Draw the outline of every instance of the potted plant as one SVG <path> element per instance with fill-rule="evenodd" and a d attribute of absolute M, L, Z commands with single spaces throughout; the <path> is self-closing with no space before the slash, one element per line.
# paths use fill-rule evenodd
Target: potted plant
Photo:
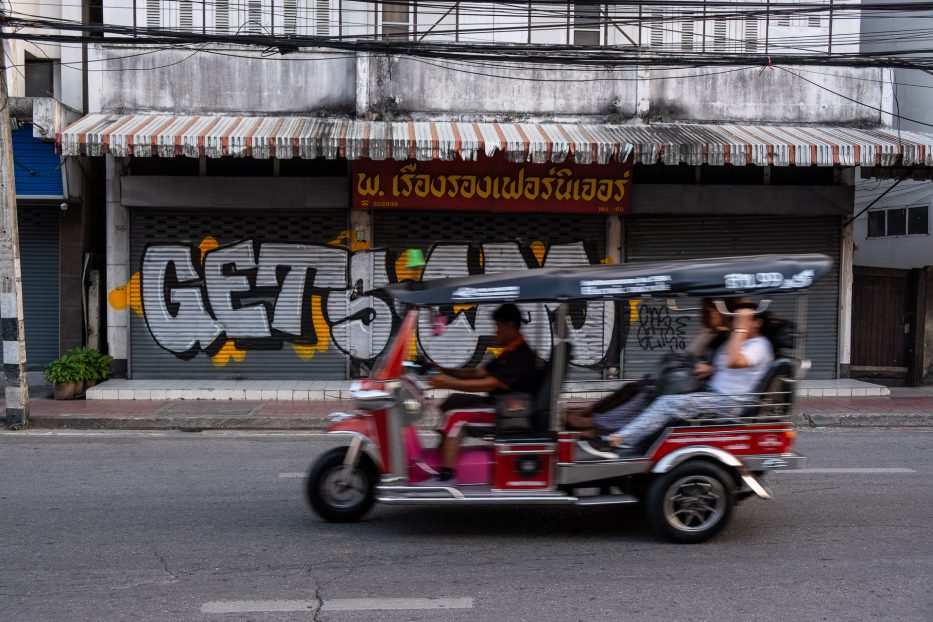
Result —
<path fill-rule="evenodd" d="M 77 392 L 81 389 L 83 381 L 80 375 L 80 371 L 72 355 L 67 353 L 57 359 L 52 361 L 45 367 L 44 372 L 47 379 L 53 386 L 55 399 L 62 400 L 72 399 Z"/>
<path fill-rule="evenodd" d="M 112 357 L 101 353 L 95 349 L 86 347 L 80 347 L 69 351 L 69 354 L 74 357 L 80 377 L 83 382 L 83 385 L 79 392 L 84 392 L 89 388 L 99 382 L 108 378 L 110 373 L 110 364 Z"/>

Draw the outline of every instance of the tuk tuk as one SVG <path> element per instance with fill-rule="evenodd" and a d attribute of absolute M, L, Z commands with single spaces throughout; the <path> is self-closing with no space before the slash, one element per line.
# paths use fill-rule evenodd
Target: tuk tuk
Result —
<path fill-rule="evenodd" d="M 311 467 L 305 490 L 312 509 L 327 521 L 352 522 L 364 516 L 376 501 L 389 505 L 560 505 L 593 506 L 642 504 L 652 530 L 661 538 L 684 543 L 700 542 L 713 536 L 729 522 L 737 502 L 750 497 L 772 498 L 762 478 L 769 471 L 804 467 L 806 459 L 793 451 L 795 435 L 792 420 L 797 382 L 810 366 L 804 355 L 807 289 L 830 270 L 833 261 L 825 255 L 771 255 L 668 262 L 552 268 L 403 283 L 384 288 L 384 293 L 406 309 L 400 327 L 371 377 L 353 383 L 354 412 L 330 414 L 329 433 L 349 436 L 349 444 L 324 453 Z M 730 415 L 710 414 L 675 420 L 638 457 L 593 448 L 563 424 L 561 396 L 569 358 L 568 305 L 575 301 L 665 300 L 673 311 L 687 298 L 712 299 L 722 314 L 730 314 L 723 301 L 737 297 L 753 297 L 761 314 L 778 295 L 796 297 L 792 354 L 775 358 L 755 391 L 741 396 L 750 405 Z M 548 303 L 553 347 L 531 401 L 528 426 L 523 431 L 486 429 L 472 431 L 480 441 L 462 448 L 458 458 L 456 483 L 429 483 L 440 467 L 439 449 L 424 445 L 416 423 L 433 409 L 424 370 L 409 360 L 416 350 L 418 315 L 443 305 L 488 305 L 506 303 Z"/>

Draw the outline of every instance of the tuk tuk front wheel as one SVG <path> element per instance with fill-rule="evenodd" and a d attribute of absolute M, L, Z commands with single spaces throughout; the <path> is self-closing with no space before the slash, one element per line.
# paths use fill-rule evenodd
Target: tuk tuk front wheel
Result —
<path fill-rule="evenodd" d="M 360 519 L 369 511 L 375 501 L 375 488 L 378 478 L 378 470 L 370 457 L 366 453 L 361 454 L 355 467 L 343 465 L 349 447 L 339 447 L 324 453 L 312 466 L 307 482 L 307 496 L 312 509 L 323 519 L 333 522 L 352 522 Z"/>
<path fill-rule="evenodd" d="M 651 528 L 660 538 L 679 543 L 697 543 L 709 539 L 725 527 L 731 517 L 734 505 L 735 484 L 731 475 L 722 468 L 709 462 L 694 460 L 679 465 L 667 473 L 657 477 L 649 484 L 646 500 L 646 512 Z"/>

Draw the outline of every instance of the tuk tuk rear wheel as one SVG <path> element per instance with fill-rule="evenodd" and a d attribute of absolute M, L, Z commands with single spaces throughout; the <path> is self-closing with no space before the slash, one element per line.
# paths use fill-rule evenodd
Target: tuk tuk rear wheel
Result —
<path fill-rule="evenodd" d="M 357 465 L 353 467 L 344 466 L 344 460 L 349 447 L 339 447 L 326 452 L 313 464 L 307 482 L 307 496 L 312 509 L 322 518 L 331 522 L 352 522 L 360 519 L 370 510 L 375 500 L 375 487 L 378 480 L 378 471 L 370 456 L 361 452 Z"/>
<path fill-rule="evenodd" d="M 733 477 L 724 469 L 708 461 L 692 460 L 679 465 L 668 472 L 655 478 L 649 485 L 646 498 L 646 512 L 650 526 L 657 536 L 663 539 L 679 543 L 697 543 L 709 539 L 725 527 L 731 517 L 735 501 L 735 483 Z"/>

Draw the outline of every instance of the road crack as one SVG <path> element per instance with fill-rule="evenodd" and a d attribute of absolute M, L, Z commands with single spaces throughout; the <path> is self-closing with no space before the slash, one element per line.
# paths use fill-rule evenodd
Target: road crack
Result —
<path fill-rule="evenodd" d="M 172 570 L 169 567 L 166 560 L 162 554 L 160 554 L 158 550 L 154 550 L 154 554 L 160 562 L 162 566 L 164 571 L 171 577 L 173 581 L 177 581 L 178 577 L 176 573 Z"/>
<path fill-rule="evenodd" d="M 314 589 L 312 618 L 313 622 L 321 622 L 320 613 L 321 615 L 324 602 L 321 596 L 321 585 L 314 573 L 313 567 L 308 569 L 308 574 L 312 581 Z"/>

